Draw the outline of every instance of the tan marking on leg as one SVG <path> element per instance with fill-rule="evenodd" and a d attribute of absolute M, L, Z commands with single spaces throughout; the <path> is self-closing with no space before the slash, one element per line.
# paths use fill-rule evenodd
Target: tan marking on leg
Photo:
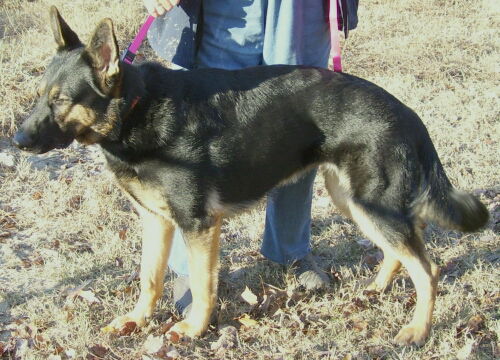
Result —
<path fill-rule="evenodd" d="M 385 290 L 391 283 L 393 278 L 398 271 L 401 267 L 401 262 L 395 258 L 388 254 L 384 254 L 384 258 L 379 270 L 376 276 L 366 289 L 371 290 L 376 290 L 381 292 Z"/>
<path fill-rule="evenodd" d="M 172 215 L 169 205 L 165 197 L 163 189 L 156 188 L 147 184 L 135 177 L 129 178 L 124 177 L 118 178 L 117 176 L 117 181 L 122 189 L 128 196 L 138 210 L 142 209 L 146 209 L 167 219 L 173 222 Z"/>
<path fill-rule="evenodd" d="M 204 231 L 193 233 L 184 233 L 188 245 L 189 257 L 190 286 L 193 299 L 192 307 L 186 319 L 180 323 L 176 324 L 172 330 L 192 337 L 199 336 L 205 332 L 209 324 L 210 318 L 216 304 L 217 296 L 218 275 L 219 265 L 219 241 L 221 224 L 222 218 L 218 216 L 213 226 Z"/>
<path fill-rule="evenodd" d="M 415 286 L 417 294 L 417 301 L 414 313 L 411 322 L 400 330 L 395 339 L 396 343 L 404 345 L 414 344 L 418 345 L 422 345 L 428 336 L 432 325 L 432 318 L 435 302 L 437 290 L 437 284 L 439 276 L 439 267 L 425 254 L 423 259 L 415 255 L 405 257 L 400 260 L 407 270 Z M 417 235 L 422 247 L 424 246 L 422 239 Z"/>
<path fill-rule="evenodd" d="M 141 216 L 143 228 L 142 251 L 140 277 L 140 284 L 141 290 L 139 298 L 133 310 L 129 313 L 114 320 L 102 330 L 108 332 L 118 332 L 124 327 L 127 322 L 134 322 L 140 327 L 144 326 L 153 313 L 157 300 L 162 296 L 164 284 L 164 272 L 171 247 L 174 229 L 174 224 L 169 220 L 161 216 L 152 213 L 138 206 L 138 210 Z"/>
<path fill-rule="evenodd" d="M 335 206 L 344 216 L 348 217 L 352 217 L 348 205 L 351 199 L 351 194 L 349 178 L 333 164 L 323 165 L 321 168 L 324 178 L 326 187 L 333 202 Z"/>
<path fill-rule="evenodd" d="M 399 260 L 408 271 L 413 282 L 417 293 L 417 302 L 412 321 L 402 329 L 394 339 L 399 344 L 413 344 L 422 345 L 429 334 L 432 322 L 432 317 L 437 289 L 437 282 L 439 275 L 439 271 L 437 266 L 426 254 L 421 232 L 415 230 L 415 241 L 419 242 L 418 254 L 407 245 L 402 243 L 399 248 L 390 244 L 374 222 L 370 218 L 360 206 L 350 201 L 349 207 L 354 220 L 361 229 L 364 234 L 368 237 L 379 247 L 383 250 L 385 255 L 393 259 L 392 266 L 389 264 L 386 270 L 390 270 L 396 267 Z M 380 279 L 385 280 L 385 276 Z"/>

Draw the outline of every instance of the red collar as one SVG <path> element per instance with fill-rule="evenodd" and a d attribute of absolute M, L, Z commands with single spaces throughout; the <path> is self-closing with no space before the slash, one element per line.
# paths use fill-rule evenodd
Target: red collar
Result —
<path fill-rule="evenodd" d="M 133 109 L 137 104 L 140 101 L 141 97 L 139 96 L 137 96 L 132 100 L 131 105 L 129 111 L 133 110 Z"/>

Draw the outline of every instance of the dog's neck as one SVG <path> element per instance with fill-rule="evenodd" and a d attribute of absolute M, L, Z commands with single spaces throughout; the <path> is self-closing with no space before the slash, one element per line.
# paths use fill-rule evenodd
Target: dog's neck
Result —
<path fill-rule="evenodd" d="M 116 157 L 121 158 L 125 157 L 128 159 L 134 158 L 134 154 L 152 151 L 156 148 L 160 147 L 165 144 L 160 144 L 154 141 L 167 136 L 164 132 L 161 137 L 157 134 L 151 135 L 151 122 L 157 121 L 161 121 L 153 108 L 156 101 L 164 102 L 166 98 L 160 97 L 157 99 L 152 97 L 147 88 L 146 81 L 152 79 L 145 79 L 140 66 L 135 66 L 121 62 L 121 67 L 122 75 L 120 87 L 120 96 L 112 100 L 107 110 L 107 118 L 114 117 L 113 128 L 99 143 L 106 152 Z M 142 138 L 148 133 L 149 140 Z M 157 128 L 165 129 L 165 125 Z"/>
<path fill-rule="evenodd" d="M 120 65 L 122 73 L 120 85 L 120 98 L 121 102 L 120 111 L 120 117 L 123 123 L 127 118 L 134 110 L 134 109 L 146 95 L 146 90 L 144 82 L 139 71 L 135 66 L 122 62 Z"/>

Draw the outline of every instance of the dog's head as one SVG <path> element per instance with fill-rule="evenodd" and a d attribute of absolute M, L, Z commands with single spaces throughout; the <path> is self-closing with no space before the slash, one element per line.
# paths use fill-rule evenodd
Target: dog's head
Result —
<path fill-rule="evenodd" d="M 85 144 L 95 143 L 104 137 L 113 125 L 107 110 L 114 98 L 119 97 L 121 80 L 119 52 L 111 20 L 106 18 L 98 24 L 87 46 L 83 45 L 77 36 L 63 19 L 55 7 L 50 8 L 50 21 L 53 34 L 58 47 L 56 54 L 48 66 L 37 91 L 38 98 L 32 113 L 23 123 L 14 137 L 14 142 L 19 148 L 33 152 L 42 153 L 58 148 L 65 148 L 75 139 Z"/>

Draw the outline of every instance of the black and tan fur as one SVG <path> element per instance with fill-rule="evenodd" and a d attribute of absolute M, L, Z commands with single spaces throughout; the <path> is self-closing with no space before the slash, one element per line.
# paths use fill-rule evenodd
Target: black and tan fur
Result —
<path fill-rule="evenodd" d="M 488 221 L 487 209 L 473 196 L 455 190 L 448 180 L 424 125 L 415 113 L 384 90 L 369 82 L 351 75 L 321 69 L 295 66 L 265 66 L 237 71 L 211 69 L 172 71 L 153 63 L 133 66 L 120 62 L 111 19 L 101 21 L 86 47 L 55 10 L 51 8 L 51 23 L 58 49 L 43 78 L 38 101 L 31 116 L 24 122 L 14 140 L 19 147 L 38 153 L 67 146 L 75 139 L 84 144 L 99 144 L 116 179 L 138 209 L 144 227 L 140 298 L 131 312 L 114 320 L 104 329 L 117 332 L 130 320 L 142 327 L 153 313 L 156 302 L 162 295 L 165 262 L 169 255 L 174 227 L 179 226 L 183 231 L 188 246 L 193 307 L 186 319 L 175 326 L 174 330 L 192 336 L 201 335 L 207 328 L 210 315 L 216 303 L 220 226 L 223 218 L 254 203 L 274 187 L 298 178 L 305 170 L 321 166 L 327 189 L 337 207 L 358 224 L 362 232 L 384 251 L 384 261 L 371 287 L 380 290 L 386 288 L 402 265 L 408 270 L 417 292 L 416 309 L 412 320 L 394 339 L 401 344 L 422 343 L 429 334 L 439 274 L 438 268 L 426 253 L 421 228 L 422 221 L 434 221 L 446 227 L 467 231 L 477 230 Z"/>

